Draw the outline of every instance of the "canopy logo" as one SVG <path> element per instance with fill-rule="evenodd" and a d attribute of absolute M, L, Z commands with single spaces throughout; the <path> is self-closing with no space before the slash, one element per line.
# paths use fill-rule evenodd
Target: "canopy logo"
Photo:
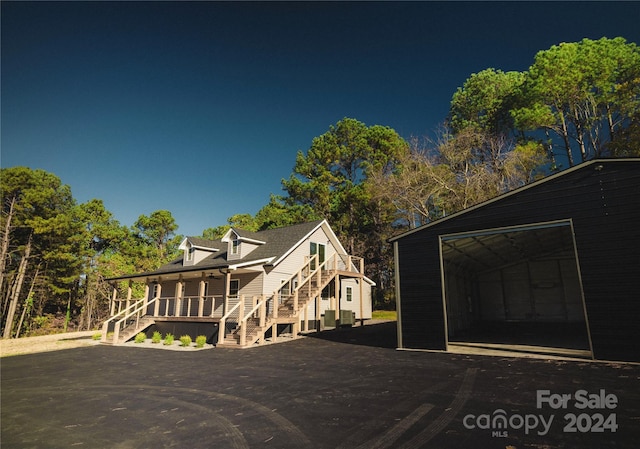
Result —
<path fill-rule="evenodd" d="M 544 415 L 526 414 L 527 415 L 514 414 L 509 416 L 505 410 L 501 409 L 495 409 L 492 414 L 483 414 L 477 415 L 469 414 L 464 417 L 463 424 L 467 429 L 471 430 L 475 429 L 490 430 L 492 435 L 496 437 L 507 437 L 510 429 L 518 430 L 524 428 L 524 432 L 528 435 L 531 431 L 537 431 L 538 435 L 542 436 L 546 435 L 549 431 L 555 415 L 551 415 L 546 419 Z"/>
<path fill-rule="evenodd" d="M 574 393 L 555 394 L 548 390 L 536 390 L 536 409 L 566 410 L 571 407 L 583 413 L 569 413 L 563 415 L 564 423 L 563 432 L 570 433 L 588 433 L 616 432 L 618 427 L 615 413 L 604 414 L 604 412 L 615 409 L 618 405 L 618 397 L 602 389 L 595 393 L 590 393 L 585 390 L 578 390 Z M 540 437 L 548 434 L 554 421 L 555 415 L 533 414 L 509 414 L 503 409 L 497 409 L 490 413 L 477 415 L 467 414 L 463 419 L 464 428 L 471 430 L 478 429 L 490 431 L 493 437 L 508 437 L 509 431 L 523 429 L 526 435 L 535 431 Z M 586 413 L 591 410 L 596 413 Z"/>

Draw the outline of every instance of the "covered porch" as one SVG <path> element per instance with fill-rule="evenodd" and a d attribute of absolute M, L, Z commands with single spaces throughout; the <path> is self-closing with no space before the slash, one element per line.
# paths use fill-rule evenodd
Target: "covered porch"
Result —
<path fill-rule="evenodd" d="M 364 274 L 364 264 L 361 258 L 337 254 L 320 263 L 317 255 L 307 257 L 303 266 L 295 273 L 277 284 L 276 290 L 269 294 L 264 293 L 266 272 L 263 267 L 219 268 L 189 272 L 153 274 L 127 277 L 125 288 L 115 283 L 110 306 L 111 318 L 104 323 L 102 342 L 121 343 L 131 338 L 138 332 L 155 327 L 167 329 L 170 323 L 181 323 L 179 327 L 184 330 L 186 323 L 210 323 L 208 339 L 214 344 L 244 347 L 256 343 L 264 343 L 266 338 L 273 342 L 280 336 L 286 334 L 294 338 L 301 332 L 313 330 L 319 331 L 322 325 L 320 321 L 321 313 L 328 308 L 335 310 L 340 309 L 339 288 L 341 277 L 357 279 L 362 289 Z M 134 299 L 134 282 L 144 283 L 144 292 L 141 298 Z M 334 323 L 342 318 L 336 313 Z"/>

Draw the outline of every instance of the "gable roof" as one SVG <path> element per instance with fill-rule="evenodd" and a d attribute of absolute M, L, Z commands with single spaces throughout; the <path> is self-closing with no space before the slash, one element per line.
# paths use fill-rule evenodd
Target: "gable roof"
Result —
<path fill-rule="evenodd" d="M 231 240 L 231 234 L 235 234 L 240 242 L 244 241 L 250 243 L 261 244 L 265 244 L 264 238 L 262 236 L 260 231 L 254 232 L 232 227 L 225 234 L 221 239 L 222 242 L 227 242 Z M 261 232 L 266 232 L 265 230 Z"/>
<path fill-rule="evenodd" d="M 192 247 L 200 249 L 214 251 L 218 251 L 222 246 L 220 240 L 211 240 L 198 237 L 186 237 L 182 242 L 179 247 L 179 249 L 186 249 L 186 243 L 190 243 Z"/>
<path fill-rule="evenodd" d="M 201 243 L 203 247 L 219 250 L 209 255 L 195 265 L 183 266 L 183 255 L 153 271 L 133 275 L 129 275 L 113 278 L 111 280 L 129 279 L 205 270 L 231 268 L 261 264 L 266 265 L 276 265 L 281 261 L 319 227 L 325 225 L 330 230 L 328 224 L 324 219 L 285 227 L 253 232 L 232 228 L 231 230 L 240 236 L 245 236 L 248 241 L 257 241 L 265 243 L 258 246 L 245 257 L 231 261 L 227 260 L 227 243 L 222 240 L 208 240 L 195 237 L 187 237 L 185 241 Z M 339 248 L 344 250 L 331 230 L 333 243 Z"/>

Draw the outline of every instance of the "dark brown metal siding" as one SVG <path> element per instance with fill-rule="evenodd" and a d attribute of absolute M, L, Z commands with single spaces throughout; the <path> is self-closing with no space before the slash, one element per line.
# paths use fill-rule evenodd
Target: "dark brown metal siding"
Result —
<path fill-rule="evenodd" d="M 600 160 L 506 196 L 485 205 L 400 238 L 398 242 L 399 281 L 401 296 L 403 346 L 409 348 L 443 349 L 445 333 L 442 306 L 438 236 L 445 234 L 566 219 L 573 221 L 584 293 L 595 358 L 603 359 L 640 361 L 640 246 L 640 160 Z"/>
<path fill-rule="evenodd" d="M 444 350 L 446 345 L 439 261 L 439 248 L 438 239 L 429 238 L 425 239 L 418 233 L 398 242 L 401 304 L 401 318 L 403 347 L 408 348 L 436 349 Z"/>

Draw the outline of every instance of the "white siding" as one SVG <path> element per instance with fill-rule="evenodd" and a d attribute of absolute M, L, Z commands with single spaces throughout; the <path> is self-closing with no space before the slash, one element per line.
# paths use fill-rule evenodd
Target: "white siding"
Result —
<path fill-rule="evenodd" d="M 354 279 L 341 279 L 341 289 L 340 308 L 343 310 L 350 310 L 356 313 L 356 318 L 371 319 L 372 313 L 371 286 L 363 280 L 358 281 Z M 347 287 L 351 287 L 352 291 L 352 302 L 347 301 Z M 360 315 L 360 301 L 363 300 L 362 311 L 363 316 Z M 360 287 L 359 282 L 362 283 L 362 292 L 363 298 L 360 297 Z"/>
<path fill-rule="evenodd" d="M 280 288 L 282 279 L 288 279 L 302 267 L 306 260 L 305 257 L 310 255 L 310 242 L 320 243 L 326 245 L 325 259 L 327 259 L 337 252 L 336 251 L 322 227 L 320 227 L 306 239 L 302 242 L 283 260 L 269 272 L 265 279 L 264 288 L 266 293 L 271 294 Z"/>

